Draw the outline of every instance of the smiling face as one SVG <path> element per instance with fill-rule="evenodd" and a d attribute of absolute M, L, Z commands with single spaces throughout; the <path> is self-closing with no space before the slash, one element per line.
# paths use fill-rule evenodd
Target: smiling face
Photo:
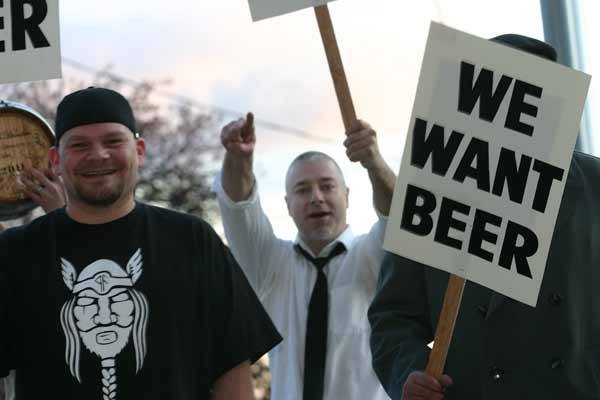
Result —
<path fill-rule="evenodd" d="M 348 205 L 348 191 L 338 167 L 330 160 L 326 158 L 318 158 L 294 162 L 288 172 L 286 183 L 286 201 L 289 213 L 295 223 L 301 238 L 316 255 L 324 247 L 342 233 L 347 226 L 346 219 L 346 212 Z"/>
<path fill-rule="evenodd" d="M 58 148 L 53 148 L 49 154 L 54 168 L 62 177 L 68 197 L 69 205 L 75 206 L 83 204 L 88 206 L 105 208 L 117 203 L 133 201 L 133 194 L 138 178 L 138 168 L 143 162 L 145 154 L 145 147 L 142 139 L 136 139 L 131 131 L 123 125 L 118 123 L 98 123 L 78 126 L 69 130 L 63 134 Z"/>

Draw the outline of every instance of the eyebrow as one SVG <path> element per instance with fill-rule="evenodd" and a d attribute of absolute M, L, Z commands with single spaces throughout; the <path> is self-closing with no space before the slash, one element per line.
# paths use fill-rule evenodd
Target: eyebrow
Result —
<path fill-rule="evenodd" d="M 318 180 L 318 183 L 324 183 L 335 182 L 335 179 L 332 177 L 323 177 Z M 296 188 L 299 186 L 308 185 L 310 181 L 306 180 L 302 180 L 297 182 L 292 186 L 292 188 Z"/>
<path fill-rule="evenodd" d="M 94 138 L 104 139 L 119 136 L 125 136 L 125 132 L 115 131 L 109 131 L 109 132 L 98 135 L 93 136 L 93 140 Z M 68 143 L 72 141 L 83 140 L 90 140 L 91 138 L 85 135 L 81 134 L 73 134 L 73 135 L 69 137 L 66 141 Z"/>

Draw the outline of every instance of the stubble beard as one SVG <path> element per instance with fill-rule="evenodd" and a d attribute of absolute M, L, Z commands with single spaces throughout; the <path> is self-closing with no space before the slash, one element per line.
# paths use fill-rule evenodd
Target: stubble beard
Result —
<path fill-rule="evenodd" d="M 74 197 L 83 203 L 93 207 L 106 208 L 114 204 L 129 192 L 133 193 L 137 180 L 135 172 L 132 176 L 125 177 L 112 184 L 96 187 L 75 182 L 72 189 Z"/>

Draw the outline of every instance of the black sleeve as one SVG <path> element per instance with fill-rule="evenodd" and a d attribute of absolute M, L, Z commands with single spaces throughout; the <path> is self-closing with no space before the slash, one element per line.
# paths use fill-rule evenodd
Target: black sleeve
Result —
<path fill-rule="evenodd" d="M 431 325 L 424 274 L 424 266 L 405 258 L 387 252 L 382 262 L 376 293 L 368 312 L 368 316 L 371 326 L 371 336 L 370 340 L 373 367 L 381 383 L 392 399 L 400 399 L 403 385 L 411 371 L 425 369 L 429 354 L 428 344 L 433 340 L 433 329 Z"/>
<path fill-rule="evenodd" d="M 216 347 L 213 352 L 213 382 L 221 375 L 247 360 L 253 363 L 277 345 L 282 339 L 230 251 L 214 233 L 214 243 L 218 249 L 215 259 L 214 279 L 218 281 L 214 284 L 215 291 L 212 297 L 213 307 L 217 315 L 215 338 Z"/>
<path fill-rule="evenodd" d="M 10 231 L 0 234 L 0 377 L 4 377 L 8 375 L 10 370 L 15 368 L 15 356 L 14 352 L 15 342 L 15 331 L 14 310 L 12 310 L 12 298 L 11 287 L 9 269 L 13 263 L 8 239 Z"/>

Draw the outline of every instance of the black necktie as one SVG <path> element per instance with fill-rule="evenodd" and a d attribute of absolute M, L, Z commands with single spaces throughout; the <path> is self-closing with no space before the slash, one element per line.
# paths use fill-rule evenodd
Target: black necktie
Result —
<path fill-rule="evenodd" d="M 324 257 L 315 258 L 298 245 L 295 246 L 296 250 L 315 266 L 317 270 L 317 278 L 311 296 L 309 304 L 306 328 L 305 358 L 304 373 L 303 400 L 319 400 L 323 399 L 326 355 L 327 345 L 328 315 L 328 289 L 327 278 L 323 271 L 323 269 L 330 260 L 346 250 L 343 243 L 338 242 L 328 256 Z"/>

